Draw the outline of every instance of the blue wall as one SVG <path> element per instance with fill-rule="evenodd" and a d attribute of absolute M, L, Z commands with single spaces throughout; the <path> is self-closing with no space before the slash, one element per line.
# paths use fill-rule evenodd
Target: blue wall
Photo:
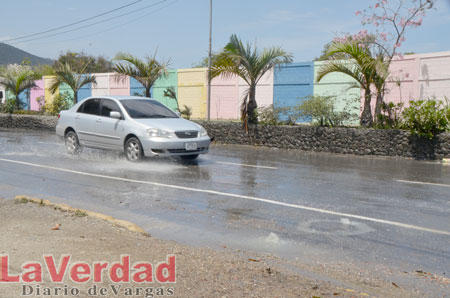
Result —
<path fill-rule="evenodd" d="M 29 95 L 30 89 L 27 89 L 19 94 L 19 99 L 21 103 L 22 109 L 25 110 L 29 110 Z"/>
<path fill-rule="evenodd" d="M 137 93 L 141 96 L 145 96 L 145 89 L 138 81 L 133 78 L 130 78 L 130 95 L 134 96 L 136 92 Z M 153 91 L 152 89 L 151 91 Z"/>
<path fill-rule="evenodd" d="M 287 65 L 283 65 L 280 67 L 275 69 L 274 74 L 274 108 L 291 106 L 295 106 L 302 102 L 307 96 L 312 96 L 314 91 L 314 66 L 313 62 L 302 62 L 298 63 L 294 63 Z M 306 122 L 310 120 L 306 119 L 302 120 Z"/>
<path fill-rule="evenodd" d="M 78 102 L 79 102 L 84 99 L 92 96 L 92 84 L 90 83 L 85 85 L 80 89 L 78 90 L 77 94 L 78 98 Z"/>

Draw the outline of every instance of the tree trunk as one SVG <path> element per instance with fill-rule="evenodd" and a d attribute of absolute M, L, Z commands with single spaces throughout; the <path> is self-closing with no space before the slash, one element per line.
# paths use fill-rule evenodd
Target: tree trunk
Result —
<path fill-rule="evenodd" d="M 372 125 L 373 121 L 371 107 L 371 93 L 370 88 L 369 88 L 365 90 L 365 98 L 363 110 L 360 121 L 361 126 L 369 127 Z"/>
<path fill-rule="evenodd" d="M 151 94 L 150 89 L 151 91 L 151 86 L 147 88 L 146 87 L 145 93 L 145 97 L 147 97 L 151 98 Z"/>
<path fill-rule="evenodd" d="M 374 119 L 375 123 L 377 123 L 381 114 L 381 108 L 383 100 L 383 95 L 381 90 L 379 90 L 378 92 L 377 90 L 377 95 L 375 109 L 375 115 Z"/>
<path fill-rule="evenodd" d="M 21 103 L 20 102 L 19 94 L 17 94 L 16 97 L 15 102 L 15 106 L 16 110 L 20 110 Z"/>
<path fill-rule="evenodd" d="M 74 89 L 73 103 L 74 105 L 78 103 L 78 93 L 77 95 L 78 89 L 76 92 Z"/>
<path fill-rule="evenodd" d="M 256 100 L 256 84 L 249 87 L 249 99 L 247 105 L 247 112 L 248 122 L 252 124 L 257 124 L 258 120 L 258 118 L 256 114 L 257 105 Z"/>

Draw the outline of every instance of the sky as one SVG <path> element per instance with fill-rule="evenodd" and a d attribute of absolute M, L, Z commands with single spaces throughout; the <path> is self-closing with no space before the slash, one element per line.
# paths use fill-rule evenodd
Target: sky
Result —
<path fill-rule="evenodd" d="M 158 59 L 171 61 L 171 68 L 188 68 L 197 63 L 208 54 L 209 28 L 209 0 L 144 0 L 131 6 L 77 25 L 33 37 L 40 39 L 26 41 L 26 39 L 11 41 L 7 43 L 36 55 L 54 59 L 68 50 L 77 52 L 82 51 L 92 55 L 103 55 L 111 59 L 119 52 L 127 52 L 142 58 L 147 55 L 153 55 L 156 50 Z M 356 10 L 363 10 L 376 1 L 371 0 L 213 0 L 213 51 L 219 51 L 228 41 L 231 34 L 236 34 L 244 41 L 255 43 L 260 48 L 275 46 L 280 46 L 293 55 L 296 62 L 310 61 L 319 56 L 324 45 L 336 36 L 345 33 L 355 33 L 363 29 L 372 29 L 361 25 L 361 18 L 355 15 Z M 14 1 L 2 1 L 2 12 L 0 16 L 0 42 L 44 31 L 85 19 L 136 1 L 137 0 L 39 0 L 18 0 Z M 438 0 L 436 8 L 428 12 L 421 27 L 407 31 L 406 40 L 402 45 L 400 51 L 420 53 L 450 51 L 450 0 Z M 44 36 L 76 28 L 82 26 L 87 27 L 59 35 L 40 38 Z"/>

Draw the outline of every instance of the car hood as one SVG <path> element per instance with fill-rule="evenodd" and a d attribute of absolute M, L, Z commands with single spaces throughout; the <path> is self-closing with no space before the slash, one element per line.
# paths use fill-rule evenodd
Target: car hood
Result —
<path fill-rule="evenodd" d="M 137 122 L 149 128 L 156 128 L 168 131 L 179 131 L 192 130 L 199 131 L 199 126 L 195 123 L 190 121 L 182 118 L 162 118 L 160 119 L 133 119 Z"/>

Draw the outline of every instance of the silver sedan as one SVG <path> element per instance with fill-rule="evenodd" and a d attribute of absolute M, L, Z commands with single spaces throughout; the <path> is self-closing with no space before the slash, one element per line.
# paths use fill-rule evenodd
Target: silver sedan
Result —
<path fill-rule="evenodd" d="M 179 156 L 184 159 L 195 159 L 200 154 L 208 153 L 210 143 L 210 139 L 205 129 L 201 126 L 191 121 L 184 119 L 162 104 L 155 100 L 149 98 L 132 96 L 104 96 L 88 98 L 78 103 L 68 110 L 59 112 L 56 134 L 64 138 L 68 154 L 79 154 L 83 147 L 124 151 L 128 160 L 137 161 L 146 156 Z"/>

